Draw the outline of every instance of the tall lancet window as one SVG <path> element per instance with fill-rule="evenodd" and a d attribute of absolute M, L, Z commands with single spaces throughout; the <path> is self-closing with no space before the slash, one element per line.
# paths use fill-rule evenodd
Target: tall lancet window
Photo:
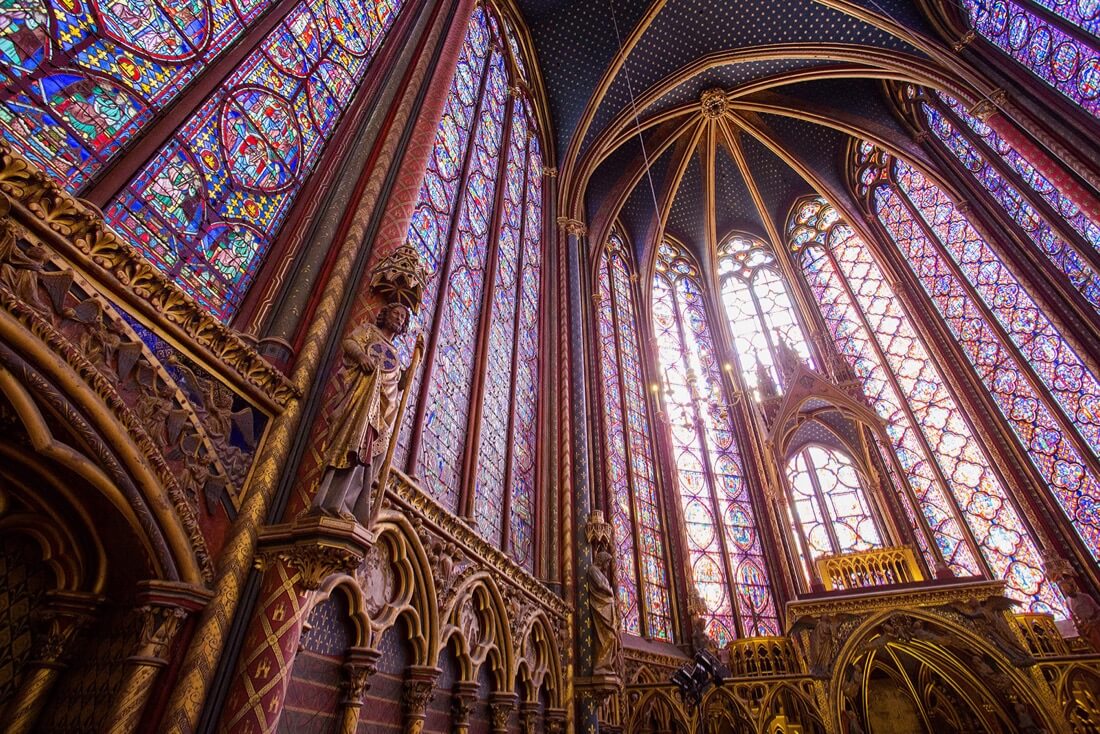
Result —
<path fill-rule="evenodd" d="M 740 374 L 748 390 L 759 400 L 764 392 L 769 395 L 780 389 L 784 380 L 779 367 L 781 351 L 790 348 L 806 366 L 813 367 L 813 359 L 791 299 L 777 265 L 775 255 L 765 243 L 751 236 L 736 234 L 727 238 L 718 249 L 718 269 L 721 297 L 729 323 Z"/>
<path fill-rule="evenodd" d="M 672 631 L 665 539 L 659 501 L 656 453 L 647 394 L 640 328 L 630 256 L 620 232 L 614 230 L 599 260 L 597 314 L 605 479 L 619 563 L 616 568 L 619 606 L 624 631 L 635 634 L 671 641 Z"/>
<path fill-rule="evenodd" d="M 1066 97 L 1094 116 L 1100 116 L 1100 12 L 1095 2 L 1063 2 L 1059 0 L 964 0 L 963 4 L 974 30 L 998 48 Z"/>
<path fill-rule="evenodd" d="M 863 168 L 864 195 L 955 338 L 1045 483 L 1050 486 L 1093 558 L 1100 558 L 1100 485 L 1098 472 L 1100 445 L 1100 383 L 1063 332 L 983 236 L 939 187 L 911 166 L 865 144 L 856 153 Z"/>
<path fill-rule="evenodd" d="M 848 361 L 873 408 L 884 421 L 895 459 L 889 463 L 895 484 L 905 489 L 902 503 L 913 522 L 930 566 L 944 565 L 958 576 L 983 575 L 1006 581 L 1006 593 L 1024 602 L 1030 610 L 1066 616 L 1063 600 L 1043 572 L 1038 548 L 1023 518 L 935 360 L 865 242 L 854 231 L 823 198 L 811 198 L 795 206 L 788 228 L 789 241 L 840 355 Z"/>
<path fill-rule="evenodd" d="M 543 163 L 534 108 L 528 93 L 523 62 L 514 55 L 521 49 L 507 21 L 487 2 L 473 12 L 407 238 L 430 268 L 429 286 L 412 330 L 425 332 L 428 348 L 423 365 L 411 384 L 410 416 L 399 443 L 408 468 L 421 479 L 425 488 L 449 510 L 472 519 L 481 536 L 507 550 L 524 568 L 533 569 L 536 496 L 542 238 L 544 227 L 542 203 Z"/>
<path fill-rule="evenodd" d="M 1046 258 L 1065 279 L 1068 285 L 1077 291 L 1100 313 L 1100 275 L 1090 261 L 1100 260 L 1100 228 L 1017 150 L 1006 142 L 993 129 L 971 114 L 954 98 L 909 87 L 907 93 L 916 96 L 927 125 L 938 141 L 1003 209 L 1025 238 L 1031 241 L 1038 256 Z"/>
<path fill-rule="evenodd" d="M 708 633 L 721 644 L 735 637 L 779 634 L 778 620 L 752 498 L 738 444 L 728 379 L 718 358 L 700 271 L 686 251 L 669 240 L 660 245 L 653 283 L 652 308 L 666 415 L 671 429 L 671 446 L 684 518 L 693 579 L 705 607 Z"/>

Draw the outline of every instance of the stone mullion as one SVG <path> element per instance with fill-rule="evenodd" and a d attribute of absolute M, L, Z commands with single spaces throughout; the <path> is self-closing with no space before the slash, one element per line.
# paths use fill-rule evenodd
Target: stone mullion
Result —
<path fill-rule="evenodd" d="M 668 566 L 670 603 L 675 627 L 675 638 L 684 643 L 691 638 L 692 622 L 691 608 L 694 588 L 683 569 L 691 569 L 691 555 L 686 536 L 686 521 L 683 515 L 677 484 L 678 471 L 673 448 L 667 408 L 659 388 L 661 382 L 655 334 L 636 274 L 631 275 L 633 307 L 637 322 L 639 358 L 646 381 L 653 388 L 646 390 L 646 408 L 653 436 L 654 458 L 664 533 L 670 544 L 665 551 Z"/>
<path fill-rule="evenodd" d="M 515 302 L 513 311 L 512 356 L 510 367 L 508 418 L 506 426 L 505 467 L 503 478 L 503 499 L 501 549 L 511 555 L 512 484 L 514 475 L 516 396 L 519 370 L 520 322 L 523 311 L 523 272 L 529 257 L 526 244 L 527 223 L 526 208 L 529 199 L 531 140 L 534 133 L 528 129 L 526 146 L 523 153 L 524 172 L 519 207 L 520 225 L 517 235 L 518 254 L 516 267 Z M 532 498 L 533 519 L 537 520 L 540 515 L 536 496 Z M 536 444 L 542 438 L 541 422 L 536 418 Z M 542 305 L 541 295 L 542 277 L 544 271 L 540 271 L 540 293 L 536 295 L 538 307 Z M 541 340 L 545 332 L 540 328 L 537 350 L 541 348 Z M 536 380 L 542 377 L 541 362 L 536 354 L 536 360 L 540 368 Z M 537 488 L 539 464 L 536 457 L 535 470 Z M 532 547 L 532 553 L 538 555 L 537 547 Z M 536 387 L 536 402 L 541 393 Z M 536 416 L 540 414 L 536 404 Z"/>
<path fill-rule="evenodd" d="M 1021 281 L 1030 286 L 1027 290 L 1040 301 L 1060 308 L 1043 310 L 1047 313 L 1070 311 L 1062 317 L 1083 342 L 1087 354 L 1095 355 L 1100 347 L 1093 335 L 1100 326 L 1098 307 L 1090 303 L 1069 281 L 1066 274 L 1057 269 L 1046 256 L 1038 252 L 1039 245 L 1031 239 L 986 188 L 964 169 L 933 133 L 929 132 L 927 137 L 936 139 L 922 143 L 927 152 L 961 190 L 980 203 L 967 218 L 977 230 L 982 230 L 983 238 Z M 1088 247 L 1072 229 L 1063 227 L 1064 221 L 1038 196 L 1032 197 L 1027 194 L 1031 190 L 1013 171 L 1002 165 L 1003 161 L 979 139 L 972 139 L 966 133 L 970 129 L 947 109 L 939 109 L 998 173 L 1017 189 L 1028 203 L 1035 207 L 1056 233 L 1068 243 L 1076 254 L 1100 274 L 1100 260 L 1095 249 Z M 985 237 L 984 232 L 1005 231 L 1016 247 L 1004 247 L 999 238 Z"/>
<path fill-rule="evenodd" d="M 459 494 L 460 514 L 473 521 L 476 499 L 476 486 L 480 448 L 480 441 L 486 384 L 488 351 L 493 319 L 493 309 L 499 264 L 500 234 L 506 195 L 508 168 L 511 152 L 511 137 L 516 94 L 509 94 L 505 101 L 504 116 L 499 146 L 493 205 L 486 243 L 488 254 L 482 276 L 482 289 L 478 328 L 475 333 L 473 377 L 469 393 L 469 407 Z M 502 512 L 502 536 L 488 539 L 490 543 L 499 544 L 503 539 L 503 529 L 506 524 L 507 514 Z M 507 488 L 503 487 L 502 501 L 506 503 Z M 516 271 L 517 285 L 521 279 L 521 272 Z M 521 253 L 523 242 L 516 244 Z"/>
<path fill-rule="evenodd" d="M 873 350 L 894 393 L 900 403 L 899 407 L 911 425 L 915 438 L 922 448 L 937 483 L 950 505 L 951 512 L 976 561 L 990 578 L 991 573 L 978 545 L 958 506 L 958 501 L 937 459 L 937 455 L 930 445 L 922 427 L 905 398 L 906 393 L 901 387 L 874 329 L 867 320 L 861 304 L 852 288 L 845 271 L 837 260 L 830 246 L 826 245 L 823 249 L 838 277 L 838 284 L 852 304 L 861 325 L 869 337 L 868 343 Z M 948 568 L 918 499 L 913 495 L 911 486 L 906 480 L 905 489 L 913 504 L 914 518 L 925 537 L 928 549 L 936 559 L 936 576 L 946 573 Z M 898 465 L 899 480 L 905 480 L 907 473 Z M 896 288 L 891 284 L 896 296 Z"/>
<path fill-rule="evenodd" d="M 1027 379 L 1035 393 L 1041 399 L 1049 396 L 1049 390 L 988 305 L 976 290 L 954 258 L 950 255 L 936 234 L 917 210 L 907 195 L 895 186 L 895 193 L 901 200 L 914 224 L 918 226 L 980 312 L 988 325 L 997 335 L 1004 347 L 1015 359 L 1017 369 Z M 1047 408 L 1081 454 L 1084 463 L 1100 478 L 1100 461 L 1085 439 L 1079 433 L 1061 404 L 1056 399 L 1050 399 L 1046 401 Z M 974 227 L 975 231 L 987 244 L 997 239 L 987 237 L 965 211 L 960 209 L 959 214 Z M 975 377 L 985 390 L 989 390 L 976 374 L 976 370 L 967 358 L 965 363 L 970 365 Z M 919 294 L 927 297 L 922 284 L 918 282 Z M 932 303 L 934 312 L 939 315 L 939 309 Z M 1085 369 L 1092 368 L 1085 362 Z"/>
<path fill-rule="evenodd" d="M 736 443 L 741 458 L 748 504 L 753 510 L 754 529 L 760 539 L 761 552 L 768 572 L 769 584 L 777 618 L 781 617 L 782 601 L 794 597 L 796 586 L 789 564 L 775 557 L 776 548 L 781 545 L 778 518 L 768 510 L 768 498 L 776 495 L 770 477 L 779 482 L 778 475 L 769 472 L 765 464 L 769 455 L 764 446 L 762 429 L 757 411 L 750 412 L 747 405 L 747 392 L 740 390 L 729 359 L 739 363 L 732 336 L 731 325 L 723 304 L 720 300 L 721 287 L 704 289 L 703 304 L 711 326 L 711 334 L 719 372 Z M 762 311 L 751 281 L 748 281 L 748 292 L 768 345 L 772 348 L 772 340 L 760 317 Z M 776 579 L 782 579 L 782 598 L 777 594 Z M 725 354 L 728 359 L 718 359 Z M 778 473 L 782 468 L 773 467 Z"/>
<path fill-rule="evenodd" d="M 731 610 L 737 630 L 737 637 L 746 637 L 745 622 L 737 598 L 735 587 L 735 569 L 729 549 L 724 515 L 719 498 L 713 463 L 707 443 L 706 428 L 699 410 L 699 398 L 694 383 L 687 386 L 691 395 L 692 403 L 691 409 L 696 438 L 714 519 L 714 531 L 718 538 L 720 552 L 726 577 L 725 582 Z M 690 371 L 690 366 L 686 360 L 686 352 L 688 345 L 680 307 L 680 298 L 676 288 L 676 281 L 668 280 L 670 291 L 673 301 L 673 312 L 679 336 L 679 341 L 682 348 L 681 358 L 684 363 L 686 376 Z M 718 346 L 715 341 L 713 328 L 709 322 L 714 358 L 718 358 Z M 708 316 L 704 300 L 704 317 Z M 722 385 L 723 394 L 727 389 Z M 728 395 L 724 395 L 728 401 Z"/>
<path fill-rule="evenodd" d="M 476 154 L 475 147 L 481 124 L 481 115 L 485 102 L 485 94 L 492 56 L 491 46 L 485 56 L 479 81 L 477 100 L 471 111 L 471 121 L 456 189 L 454 207 L 449 215 L 446 246 L 443 264 L 435 275 L 439 282 L 430 330 L 421 364 L 419 389 L 415 401 L 414 418 L 410 429 L 405 472 L 415 477 L 419 461 L 420 447 L 427 409 L 427 399 L 434 370 L 441 320 L 449 291 L 449 280 L 453 263 L 458 231 L 457 223 L 463 206 L 471 172 L 471 159 Z M 457 510 L 461 508 L 446 508 Z"/>
<path fill-rule="evenodd" d="M 41 628 L 32 636 L 32 651 L 23 669 L 19 685 L 4 711 L 5 734 L 29 734 L 33 731 L 57 681 L 67 666 L 80 633 L 92 620 L 95 611 L 103 599 L 93 594 L 54 591 L 47 593 Z"/>
<path fill-rule="evenodd" d="M 647 582 L 641 560 L 641 534 L 638 515 L 637 496 L 632 447 L 629 434 L 630 428 L 625 379 L 623 374 L 622 343 L 623 332 L 620 323 L 620 309 L 611 258 L 605 261 L 601 257 L 600 262 L 606 264 L 612 315 L 614 352 L 617 376 L 617 384 L 620 396 L 620 416 L 629 490 L 630 528 L 633 538 L 634 557 L 629 561 L 635 568 L 635 586 L 640 629 L 644 636 L 652 637 L 649 627 L 645 588 Z M 593 332 L 596 344 L 595 354 L 600 354 L 603 342 L 599 327 L 599 313 L 593 313 Z M 612 523 L 616 500 L 612 495 L 604 471 L 608 517 L 608 521 Z M 604 385 L 602 371 L 597 364 L 597 369 L 601 372 L 595 391 L 602 394 Z M 598 304 L 594 304 L 593 312 L 598 311 Z M 617 563 L 623 563 L 623 559 L 617 559 Z M 600 294 L 597 288 L 593 295 Z M 609 465 L 605 457 L 604 466 Z M 606 436 L 605 430 L 599 433 Z"/>

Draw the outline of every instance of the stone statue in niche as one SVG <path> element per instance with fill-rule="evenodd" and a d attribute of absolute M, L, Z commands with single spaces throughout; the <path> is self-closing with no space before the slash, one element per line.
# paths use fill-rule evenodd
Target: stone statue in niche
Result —
<path fill-rule="evenodd" d="M 615 591 L 610 581 L 612 574 L 612 556 L 607 550 L 600 550 L 588 568 L 587 575 L 590 609 L 593 631 L 593 672 L 597 675 L 616 675 L 621 652 L 621 644 Z"/>
<path fill-rule="evenodd" d="M 313 504 L 313 511 L 364 522 L 370 510 L 370 487 L 377 477 L 398 417 L 403 375 L 394 339 L 407 331 L 410 317 L 409 308 L 401 303 L 391 302 L 383 306 L 373 323 L 367 322 L 352 331 L 343 344 L 343 359 L 337 378 L 338 397 L 329 434 L 323 448 L 324 474 Z"/>

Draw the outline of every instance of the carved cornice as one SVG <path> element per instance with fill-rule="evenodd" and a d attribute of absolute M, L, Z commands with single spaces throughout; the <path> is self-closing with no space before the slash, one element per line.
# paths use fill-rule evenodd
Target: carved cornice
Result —
<path fill-rule="evenodd" d="M 562 623 L 570 609 L 566 603 L 503 552 L 485 540 L 466 524 L 446 510 L 409 480 L 407 476 L 395 470 L 387 486 L 387 501 L 396 503 L 413 512 L 445 540 L 462 548 L 472 556 L 485 564 L 486 569 L 494 573 L 497 578 L 513 585 Z"/>
<path fill-rule="evenodd" d="M 138 306 L 144 318 L 178 337 L 198 354 L 206 356 L 212 367 L 234 379 L 246 393 L 270 406 L 284 407 L 298 392 L 285 376 L 274 368 L 235 331 L 215 318 L 108 227 L 99 212 L 66 192 L 47 175 L 17 153 L 6 142 L 0 141 L 0 191 L 12 199 L 13 217 L 43 240 L 76 268 L 90 275 L 99 286 L 122 301 Z"/>
<path fill-rule="evenodd" d="M 1003 595 L 1004 581 L 977 581 L 935 585 L 916 589 L 894 590 L 879 588 L 863 593 L 849 593 L 830 595 L 824 598 L 793 601 L 787 603 L 786 609 L 787 625 L 790 631 L 800 620 L 835 615 L 850 615 L 864 617 L 883 611 L 937 607 L 958 603 L 976 603 L 994 597 Z"/>

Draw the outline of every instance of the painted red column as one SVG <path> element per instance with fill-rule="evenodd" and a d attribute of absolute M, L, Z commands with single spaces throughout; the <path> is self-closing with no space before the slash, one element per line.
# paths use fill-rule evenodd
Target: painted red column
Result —
<path fill-rule="evenodd" d="M 246 635 L 237 669 L 221 718 L 218 731 L 227 734 L 267 734 L 276 731 L 281 714 L 295 656 L 299 646 L 309 592 L 318 588 L 325 578 L 338 571 L 352 572 L 362 562 L 373 540 L 365 528 L 352 521 L 308 515 L 288 524 L 269 527 L 262 532 L 257 562 L 264 571 L 258 603 Z"/>
<path fill-rule="evenodd" d="M 381 226 L 374 244 L 374 260 L 383 257 L 404 242 L 419 195 L 423 177 L 433 150 L 438 126 L 442 116 L 461 52 L 469 22 L 476 4 L 475 0 L 459 0 L 435 71 L 431 79 L 424 102 L 400 163 L 399 173 L 387 202 Z"/>
<path fill-rule="evenodd" d="M 1100 226 L 1100 200 L 1077 182 L 1064 165 L 1055 160 L 1026 134 L 1011 120 L 998 110 L 982 115 L 980 110 L 974 113 L 1022 156 L 1061 193 L 1071 200 L 1093 223 Z"/>

